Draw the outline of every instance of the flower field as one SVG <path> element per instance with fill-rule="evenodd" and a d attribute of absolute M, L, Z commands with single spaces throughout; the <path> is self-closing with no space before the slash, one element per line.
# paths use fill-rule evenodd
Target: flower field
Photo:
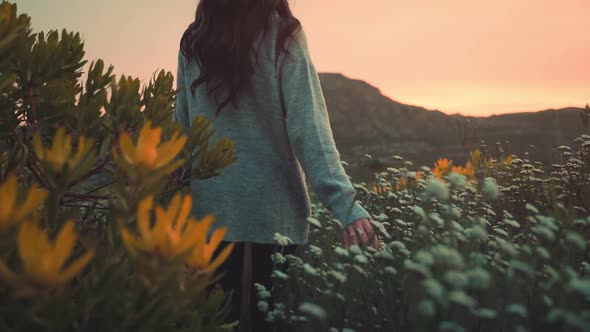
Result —
<path fill-rule="evenodd" d="M 590 196 L 590 135 L 584 135 L 568 146 L 559 146 L 562 161 L 545 171 L 539 163 L 502 152 L 492 153 L 485 147 L 472 152 L 466 165 L 454 166 L 450 160 L 441 159 L 434 166 L 412 171 L 401 157 L 395 157 L 401 165 L 376 175 L 372 185 L 357 185 L 361 200 L 374 216 L 374 223 L 386 247 L 382 251 L 354 246 L 348 250 L 336 245 L 338 232 L 325 232 L 326 229 L 340 230 L 341 226 L 322 205 L 314 205 L 309 246 L 299 256 L 275 254 L 274 261 L 289 261 L 288 273 L 275 273 L 276 288 L 271 291 L 259 287 L 259 306 L 282 330 L 293 331 L 590 331 L 590 325 Z"/>

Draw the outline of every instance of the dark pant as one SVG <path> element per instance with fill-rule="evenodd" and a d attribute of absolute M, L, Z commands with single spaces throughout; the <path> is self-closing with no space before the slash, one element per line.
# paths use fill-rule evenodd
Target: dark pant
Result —
<path fill-rule="evenodd" d="M 279 246 L 278 244 L 250 243 L 251 247 L 251 267 L 245 267 L 243 263 L 248 261 L 245 256 L 245 242 L 235 242 L 235 245 L 227 260 L 217 269 L 215 275 L 224 274 L 217 283 L 226 291 L 234 290 L 231 305 L 231 311 L 228 318 L 229 323 L 240 319 L 240 324 L 236 331 L 249 331 L 247 324 L 243 324 L 245 321 L 241 311 L 243 297 L 247 295 L 242 286 L 243 278 L 247 276 L 248 271 L 251 271 L 251 276 L 249 284 L 250 292 L 250 296 L 249 307 L 251 324 L 251 331 L 260 332 L 271 331 L 270 324 L 265 321 L 265 314 L 258 309 L 258 302 L 257 291 L 253 283 L 258 283 L 264 285 L 270 292 L 272 284 L 271 274 L 273 269 L 273 264 L 270 256 L 277 250 L 281 251 L 283 255 L 294 254 L 298 245 Z M 215 255 L 231 242 L 222 241 L 220 245 L 214 254 Z M 287 263 L 280 267 L 276 267 L 285 273 Z M 209 287 L 210 291 L 214 285 Z"/>

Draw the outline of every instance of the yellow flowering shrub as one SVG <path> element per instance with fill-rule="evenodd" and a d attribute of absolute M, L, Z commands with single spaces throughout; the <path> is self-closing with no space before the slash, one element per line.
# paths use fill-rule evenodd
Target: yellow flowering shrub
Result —
<path fill-rule="evenodd" d="M 71 179 L 83 174 L 84 172 L 88 171 L 94 162 L 93 154 L 90 153 L 95 143 L 91 140 L 79 135 L 75 154 L 73 151 L 72 136 L 65 133 L 65 128 L 59 127 L 56 132 L 51 147 L 47 148 L 43 146 L 41 135 L 37 132 L 33 137 L 33 142 L 34 154 L 40 163 L 45 163 L 47 169 L 56 173 L 66 170 L 71 172 L 68 177 Z"/>
<path fill-rule="evenodd" d="M 40 227 L 37 222 L 31 221 L 22 222 L 18 231 L 17 240 L 18 253 L 23 265 L 23 275 L 19 276 L 9 269 L 4 262 L 0 261 L 0 275 L 11 287 L 17 296 L 34 296 L 37 292 L 62 286 L 80 272 L 88 263 L 93 256 L 93 252 L 89 251 L 66 267 L 63 266 L 71 254 L 77 240 L 74 228 L 74 221 L 66 222 L 54 241 L 50 240 L 46 230 Z"/>
<path fill-rule="evenodd" d="M 4 183 L 0 184 L 0 231 L 3 231 L 7 228 L 22 221 L 26 218 L 36 213 L 47 195 L 47 191 L 42 189 L 35 185 L 31 186 L 24 197 L 19 193 L 17 185 L 17 177 L 13 174 L 8 176 L 7 180 Z"/>
<path fill-rule="evenodd" d="M 211 143 L 212 125 L 206 117 L 196 116 L 189 131 L 172 120 L 176 91 L 172 89 L 174 78 L 170 72 L 159 71 L 143 89 L 136 78 L 126 77 L 115 79 L 112 66 L 106 68 L 102 59 L 91 63 L 86 81 L 80 80 L 84 51 L 80 35 L 68 32 L 33 33 L 30 29 L 30 16 L 17 14 L 17 5 L 4 1 L 0 6 L 0 311 L 11 315 L 0 315 L 2 330 L 44 331 L 232 331 L 232 325 L 225 321 L 229 307 L 224 305 L 229 296 L 218 288 L 208 293 L 207 286 L 216 281 L 216 269 L 228 256 L 234 247 L 228 246 L 219 255 L 213 256 L 227 229 L 218 227 L 209 239 L 207 234 L 214 221 L 214 215 L 197 221 L 191 216 L 192 196 L 184 194 L 190 181 L 216 176 L 235 161 L 233 144 L 227 137 Z"/>
<path fill-rule="evenodd" d="M 129 134 L 125 132 L 120 134 L 118 142 L 121 151 L 121 155 L 113 148 L 113 159 L 132 176 L 137 173 L 141 174 L 145 174 L 158 171 L 164 174 L 169 174 L 183 164 L 183 160 L 179 160 L 173 162 L 182 150 L 187 140 L 186 136 L 179 136 L 179 132 L 174 133 L 173 137 L 165 142 L 161 142 L 162 131 L 162 127 L 151 128 L 151 121 L 148 120 L 142 128 L 139 134 L 136 145 L 134 144 Z"/>

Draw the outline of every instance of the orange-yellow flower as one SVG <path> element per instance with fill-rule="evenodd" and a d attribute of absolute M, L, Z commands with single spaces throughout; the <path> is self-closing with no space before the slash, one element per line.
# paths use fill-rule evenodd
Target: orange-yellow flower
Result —
<path fill-rule="evenodd" d="M 145 170 L 151 171 L 169 166 L 172 161 L 176 158 L 183 148 L 187 140 L 187 136 L 180 136 L 178 132 L 173 135 L 171 139 L 163 143 L 161 142 L 162 128 L 158 127 L 154 128 L 151 127 L 151 121 L 146 121 L 140 132 L 135 146 L 129 134 L 121 133 L 119 140 L 119 144 L 123 158 L 130 165 L 143 167 Z M 113 150 L 114 159 L 120 159 L 118 153 Z M 176 167 L 166 168 L 172 172 Z"/>
<path fill-rule="evenodd" d="M 15 175 L 10 175 L 6 182 L 0 185 L 0 230 L 4 229 L 21 221 L 29 217 L 34 214 L 45 199 L 47 195 L 47 192 L 34 185 L 30 187 L 26 196 L 20 201 L 17 189 L 17 179 Z"/>
<path fill-rule="evenodd" d="M 423 179 L 424 177 L 424 173 L 423 171 L 420 171 L 416 172 L 415 178 L 416 180 Z"/>
<path fill-rule="evenodd" d="M 76 153 L 72 153 L 72 138 L 70 135 L 66 135 L 64 127 L 59 127 L 56 133 L 50 148 L 44 149 L 40 134 L 38 133 L 33 136 L 33 145 L 35 154 L 39 160 L 49 163 L 51 169 L 55 172 L 61 171 L 65 165 L 71 170 L 76 167 L 87 158 L 90 151 L 93 146 L 94 142 L 81 136 L 78 139 L 77 149 Z"/>
<path fill-rule="evenodd" d="M 18 251 L 23 267 L 23 277 L 18 276 L 6 266 L 4 262 L 0 261 L 0 275 L 9 283 L 17 287 L 16 292 L 22 294 L 32 294 L 39 288 L 56 288 L 66 283 L 78 274 L 89 262 L 94 255 L 93 251 L 88 251 L 83 255 L 64 268 L 65 262 L 71 255 L 77 239 L 74 229 L 74 222 L 69 220 L 62 228 L 54 241 L 50 241 L 47 231 L 41 228 L 37 222 L 26 221 L 21 224 L 17 238 Z"/>
<path fill-rule="evenodd" d="M 497 162 L 497 160 L 493 158 L 489 158 L 486 163 L 487 167 L 491 169 L 495 168 L 497 165 L 498 160 Z"/>
<path fill-rule="evenodd" d="M 392 190 L 392 188 L 390 185 L 386 185 L 376 184 L 378 185 L 374 185 L 371 187 L 371 191 L 376 192 L 376 193 L 381 195 L 386 193 Z"/>
<path fill-rule="evenodd" d="M 477 169 L 480 167 L 480 162 L 482 155 L 482 154 L 481 150 L 477 149 L 470 153 L 470 156 L 471 162 L 474 168 Z"/>
<path fill-rule="evenodd" d="M 405 177 L 403 176 L 399 178 L 397 188 L 399 190 L 403 190 L 407 188 L 408 183 L 408 179 Z"/>
<path fill-rule="evenodd" d="M 443 158 L 436 161 L 435 167 L 437 168 L 446 170 L 447 169 L 452 165 L 452 161 L 446 158 Z"/>
<path fill-rule="evenodd" d="M 438 179 L 444 179 L 444 177 L 450 173 L 452 165 L 453 162 L 446 158 L 442 158 L 444 159 L 440 159 L 435 163 L 435 167 L 433 171 L 433 172 Z"/>
<path fill-rule="evenodd" d="M 475 175 L 475 170 L 472 165 L 470 161 L 468 161 L 465 166 L 466 167 L 457 166 L 452 168 L 452 171 L 456 173 L 464 175 L 468 180 L 470 180 L 474 179 Z"/>
<path fill-rule="evenodd" d="M 513 156 L 511 155 L 510 155 L 506 157 L 503 162 L 505 166 L 507 166 L 511 165 L 513 160 Z"/>
<path fill-rule="evenodd" d="M 150 214 L 153 206 L 153 197 L 149 196 L 140 202 L 137 212 L 137 224 L 139 232 L 139 237 L 135 237 L 130 231 L 124 228 L 121 229 L 122 238 L 129 251 L 133 254 L 140 252 L 152 254 L 167 259 L 173 259 L 181 255 L 185 254 L 195 246 L 200 239 L 199 235 L 200 229 L 195 219 L 189 216 L 192 206 L 192 200 L 190 195 L 185 196 L 183 200 L 180 194 L 175 194 L 167 209 L 160 206 L 155 207 L 155 224 L 152 226 Z"/>
<path fill-rule="evenodd" d="M 207 242 L 206 238 L 214 218 L 210 215 L 197 224 L 199 240 L 195 248 L 191 252 L 188 258 L 187 263 L 188 267 L 193 271 L 199 273 L 209 273 L 213 272 L 226 260 L 233 249 L 235 244 L 233 242 L 224 247 L 224 248 L 213 261 L 211 261 L 213 254 L 223 239 L 227 231 L 227 227 L 217 228 L 213 233 L 209 242 Z"/>
<path fill-rule="evenodd" d="M 151 227 L 150 214 L 153 204 L 153 200 L 151 196 L 143 200 L 138 207 L 137 218 L 139 233 L 139 239 L 124 227 L 121 231 L 123 240 L 128 249 L 133 255 L 140 252 L 155 255 L 163 259 L 171 260 L 186 254 L 186 263 L 191 270 L 200 273 L 208 273 L 213 271 L 226 260 L 234 246 L 233 243 L 225 247 L 215 260 L 211 261 L 213 254 L 226 234 L 227 228 L 223 227 L 215 230 L 209 243 L 206 238 L 209 230 L 214 219 L 214 215 L 208 215 L 199 221 L 189 216 L 192 206 L 192 199 L 189 194 L 183 198 L 178 193 L 173 198 L 167 209 L 156 207 L 156 223 Z"/>

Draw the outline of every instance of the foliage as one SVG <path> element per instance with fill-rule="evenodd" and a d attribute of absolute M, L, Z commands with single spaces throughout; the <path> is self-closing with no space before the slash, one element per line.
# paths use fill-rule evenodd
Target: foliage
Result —
<path fill-rule="evenodd" d="M 505 155 L 501 149 L 491 153 L 485 145 L 472 152 L 466 166 L 454 166 L 451 160 L 438 160 L 433 169 L 423 167 L 415 173 L 401 157 L 397 158 L 404 166 L 375 174 L 375 184 L 357 186 L 364 204 L 372 213 L 374 226 L 385 243 L 382 251 L 356 246 L 344 250 L 327 230 L 342 228 L 321 205 L 314 206 L 311 222 L 310 244 L 301 256 L 274 254 L 275 264 L 288 263 L 288 273 L 273 273 L 277 284 L 272 291 L 259 287 L 258 300 L 268 319 L 284 331 L 590 331 L 590 193 L 590 136 L 584 135 L 575 140 L 575 147 L 559 146 L 562 163 L 554 164 L 551 172 L 545 172 L 539 164 L 528 159 Z"/>
<path fill-rule="evenodd" d="M 232 329 L 224 321 L 228 312 L 227 295 L 217 288 L 209 294 L 205 289 L 217 280 L 214 270 L 229 254 L 231 246 L 214 258 L 212 254 L 225 234 L 225 228 L 217 228 L 208 242 L 206 237 L 215 218 L 210 215 L 200 222 L 189 216 L 193 198 L 179 193 L 185 191 L 189 182 L 214 176 L 235 161 L 232 142 L 225 137 L 213 144 L 210 139 L 214 132 L 211 123 L 205 117 L 195 117 L 189 131 L 172 120 L 175 96 L 172 73 L 159 71 L 147 86 L 141 87 L 138 79 L 123 76 L 116 80 L 112 66 L 106 68 L 102 59 L 90 63 L 87 80 L 81 81 L 84 64 L 84 46 L 78 33 L 52 31 L 32 33 L 28 15 L 17 15 L 17 6 L 3 0 L 0 7 L 0 330 L 66 331 L 222 331 Z"/>

